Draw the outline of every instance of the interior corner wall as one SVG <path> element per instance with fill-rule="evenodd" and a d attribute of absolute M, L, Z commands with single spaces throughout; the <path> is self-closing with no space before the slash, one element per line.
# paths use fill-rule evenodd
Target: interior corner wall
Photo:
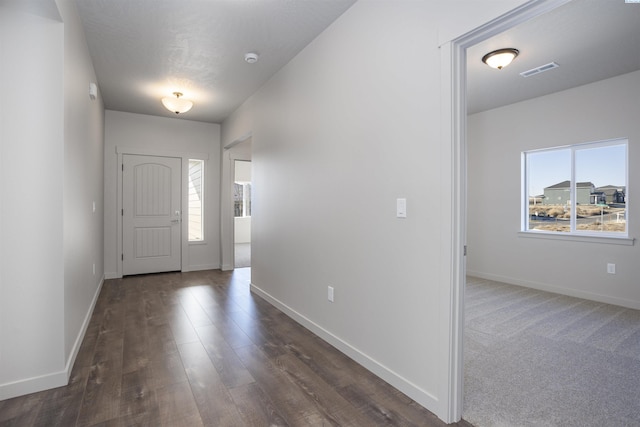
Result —
<path fill-rule="evenodd" d="M 451 281 L 444 275 L 452 269 L 451 236 L 441 235 L 440 229 L 452 229 L 453 219 L 442 213 L 451 208 L 442 204 L 453 193 L 452 166 L 441 164 L 442 152 L 451 152 L 451 141 L 441 141 L 442 81 L 453 77 L 440 75 L 442 34 L 454 27 L 465 33 L 523 2 L 365 1 L 357 2 L 278 73 L 251 99 L 252 104 L 223 123 L 223 134 L 242 135 L 251 130 L 253 177 L 252 236 L 252 290 L 445 420 L 449 415 L 449 326 Z M 396 218 L 396 198 L 407 200 L 407 219 Z M 327 286 L 335 288 L 335 302 L 327 301 Z M 239 129 L 243 113 L 251 129 Z"/>
<path fill-rule="evenodd" d="M 243 140 L 250 136 L 253 125 L 253 97 L 250 97 L 235 111 L 225 120 L 221 129 L 221 139 L 223 148 L 235 143 L 239 140 Z"/>
<path fill-rule="evenodd" d="M 66 384 L 64 339 L 63 185 L 64 181 L 64 42 L 63 24 L 58 20 L 0 6 L 0 56 L 3 61 L 0 67 L 0 208 L 0 400 Z"/>
<path fill-rule="evenodd" d="M 117 188 L 118 156 L 116 150 L 142 150 L 150 154 L 154 152 L 179 156 L 191 154 L 207 154 L 209 159 L 205 161 L 205 216 L 204 220 L 205 242 L 188 245 L 188 270 L 195 270 L 220 268 L 220 125 L 209 123 L 107 110 L 105 114 L 105 217 L 104 226 L 105 240 L 104 253 L 106 278 L 118 277 L 118 257 L 121 251 L 117 246 L 117 197 L 122 197 Z"/>
<path fill-rule="evenodd" d="M 104 279 L 104 228 L 103 224 L 104 174 L 104 108 L 100 91 L 95 101 L 89 98 L 89 84 L 97 81 L 84 35 L 84 31 L 77 12 L 75 2 L 70 0 L 56 0 L 64 23 L 64 100 L 64 122 L 65 126 L 64 143 L 64 255 L 65 356 L 66 368 L 70 374 Z"/>
<path fill-rule="evenodd" d="M 628 228 L 629 236 L 638 239 L 640 235 L 640 215 L 634 200 L 640 189 L 640 171 L 636 166 L 640 164 L 640 71 L 624 75 L 469 116 L 468 121 L 468 251 L 467 270 L 469 275 L 640 309 L 640 290 L 637 279 L 640 275 L 640 246 L 637 240 L 633 246 L 527 238 L 519 237 L 521 208 L 521 151 L 624 137 L 629 139 Z M 616 263 L 616 275 L 606 274 L 607 263 Z M 499 129 L 500 137 L 496 137 L 495 129 Z"/>

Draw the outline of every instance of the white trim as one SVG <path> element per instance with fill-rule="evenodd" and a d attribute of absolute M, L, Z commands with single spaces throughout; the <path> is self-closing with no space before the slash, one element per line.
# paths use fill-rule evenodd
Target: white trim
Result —
<path fill-rule="evenodd" d="M 188 216 L 185 222 L 185 213 L 188 213 L 189 194 L 188 184 L 189 180 L 189 161 L 190 157 L 180 157 L 181 163 L 181 192 L 180 199 L 181 213 L 180 217 L 181 235 L 181 271 L 186 271 L 189 267 L 189 247 L 188 224 Z M 204 209 L 202 209 L 202 219 L 204 222 Z M 202 242 L 206 242 L 205 238 Z"/>
<path fill-rule="evenodd" d="M 194 271 L 194 266 L 189 267 L 189 245 L 196 242 L 189 242 L 188 237 L 188 221 L 184 221 L 184 213 L 188 211 L 188 163 L 190 159 L 199 160 L 204 160 L 204 167 L 203 178 L 209 167 L 209 153 L 184 152 L 169 150 L 159 150 L 116 146 L 115 151 L 117 155 L 117 161 L 116 212 L 117 221 L 116 230 L 116 247 L 119 253 L 123 254 L 123 232 L 122 215 L 117 213 L 122 211 L 123 182 L 122 175 L 123 155 L 136 155 L 177 158 L 181 159 L 181 210 L 182 214 L 181 231 L 181 271 Z M 121 255 L 116 254 L 117 262 L 117 273 L 105 273 L 105 277 L 109 279 L 123 278 L 123 263 Z M 198 241 L 197 244 L 208 244 L 206 237 L 206 226 L 203 225 L 205 235 L 203 241 Z M 207 209 L 205 205 L 203 212 Z"/>
<path fill-rule="evenodd" d="M 82 326 L 72 349 L 70 356 L 67 361 L 66 367 L 67 377 L 67 382 L 71 375 L 71 372 L 82 343 L 83 341 L 98 299 L 105 280 L 105 276 L 103 275 L 99 283 L 96 291 L 93 298 L 88 310 L 85 316 Z"/>
<path fill-rule="evenodd" d="M 0 401 L 11 398 L 50 389 L 65 386 L 68 384 L 68 378 L 66 369 L 60 371 L 26 379 L 22 379 L 18 381 L 6 383 L 0 385 Z"/>
<path fill-rule="evenodd" d="M 222 270 L 226 271 L 235 269 L 235 251 L 234 247 L 235 235 L 233 192 L 231 188 L 234 182 L 235 172 L 235 159 L 233 159 L 230 152 L 224 151 L 222 158 L 222 163 L 221 198 L 220 202 L 221 212 L 221 248 Z M 224 172 L 226 168 L 227 173 Z"/>
<path fill-rule="evenodd" d="M 123 204 L 123 175 L 122 171 L 123 163 L 123 153 L 118 151 L 118 147 L 116 147 L 117 159 L 116 181 L 117 179 L 116 189 L 116 249 L 119 254 L 116 254 L 117 264 L 117 276 L 114 278 L 123 278 L 123 264 L 122 255 L 124 250 L 123 247 L 123 218 L 122 214 Z"/>
<path fill-rule="evenodd" d="M 252 283 L 251 286 L 251 291 L 274 306 L 307 329 L 311 331 L 328 343 L 361 365 L 423 406 L 429 408 L 440 406 L 440 403 L 434 395 L 414 384 L 410 381 L 369 356 L 367 354 L 326 330 L 319 325 L 272 296 Z"/>
<path fill-rule="evenodd" d="M 208 201 L 206 195 L 207 185 L 206 180 L 209 166 L 208 164 L 208 160 L 204 159 L 190 157 L 186 159 L 182 159 L 184 168 L 186 164 L 186 176 L 182 178 L 186 179 L 186 193 L 186 200 L 183 200 L 184 206 L 181 217 L 183 224 L 183 231 L 187 233 L 186 241 L 186 245 L 183 246 L 183 251 L 188 252 L 188 247 L 192 245 L 208 245 L 207 234 L 208 234 L 205 222 Z M 201 162 L 200 195 L 201 210 L 200 215 L 202 239 L 200 240 L 190 240 L 189 233 L 189 228 L 190 216 L 189 212 L 190 194 L 189 183 L 190 179 L 190 162 L 192 161 Z"/>
<path fill-rule="evenodd" d="M 248 132 L 223 147 L 224 150 L 228 150 L 234 146 L 246 141 L 247 140 L 251 138 L 252 138 L 252 131 L 248 131 Z"/>
<path fill-rule="evenodd" d="M 252 138 L 252 131 L 249 132 L 225 146 L 221 156 L 221 181 L 220 204 L 220 220 L 221 242 L 221 270 L 226 271 L 235 269 L 235 258 L 234 243 L 235 239 L 234 214 L 234 207 L 232 187 L 234 182 L 235 174 L 235 160 L 251 161 L 251 158 L 247 159 L 227 150 Z"/>
<path fill-rule="evenodd" d="M 625 180 L 624 184 L 625 194 L 629 194 L 628 168 L 629 160 L 628 154 L 629 140 L 627 136 L 617 138 L 552 147 L 522 151 L 521 172 L 521 178 L 523 186 L 521 196 L 521 232 L 536 232 L 545 231 L 530 228 L 530 185 L 531 155 L 541 153 L 554 153 L 566 151 L 570 151 L 570 179 L 569 194 L 570 212 L 569 231 L 556 233 L 562 235 L 596 237 L 603 237 L 628 239 L 629 225 L 625 226 L 625 231 L 620 233 L 610 232 L 599 232 L 588 230 L 577 230 L 578 191 L 576 173 L 576 154 L 583 150 L 612 147 L 624 147 L 625 153 Z M 626 202 L 626 217 L 629 218 L 629 204 Z M 631 243 L 618 243 L 621 244 L 633 244 L 633 240 Z M 584 240 L 595 242 L 598 240 Z"/>
<path fill-rule="evenodd" d="M 451 221 L 451 229 L 441 229 L 442 245 L 450 253 L 451 263 L 441 273 L 442 283 L 448 283 L 447 292 L 443 294 L 443 306 L 449 307 L 444 340 L 448 346 L 446 365 L 448 370 L 441 373 L 447 377 L 442 379 L 441 384 L 446 384 L 446 389 L 441 393 L 444 397 L 438 416 L 448 423 L 459 421 L 461 417 L 463 396 L 463 330 L 464 312 L 463 308 L 464 294 L 464 247 L 466 239 L 466 209 L 464 208 L 466 199 L 466 162 L 464 133 L 466 128 L 463 124 L 466 114 L 465 79 L 460 76 L 466 69 L 466 59 L 463 51 L 456 43 L 447 43 L 441 49 L 441 71 L 443 76 L 449 76 L 450 80 L 443 79 L 441 88 L 442 110 L 442 130 L 443 145 L 449 141 L 450 150 L 441 150 L 441 163 L 443 167 L 443 175 L 449 174 L 450 178 L 451 194 L 444 194 L 442 200 L 444 223 Z"/>
<path fill-rule="evenodd" d="M 545 283 L 525 280 L 499 275 L 477 271 L 467 271 L 468 276 L 524 287 L 583 299 L 620 306 L 633 309 L 640 310 L 640 301 L 636 300 L 631 300 L 593 293 L 587 291 L 565 288 Z"/>
<path fill-rule="evenodd" d="M 521 231 L 517 233 L 519 237 L 543 239 L 555 240 L 572 241 L 586 243 L 610 244 L 619 245 L 633 246 L 636 238 L 622 237 L 617 237 L 609 235 L 583 235 L 558 232 L 550 232 L 530 230 L 528 231 Z"/>
<path fill-rule="evenodd" d="M 105 279 L 103 276 L 94 295 L 93 299 L 86 314 L 82 325 L 63 370 L 39 376 L 7 383 L 0 384 L 0 401 L 11 398 L 41 391 L 68 385 L 74 363 L 80 348 L 83 341 Z"/>
<path fill-rule="evenodd" d="M 449 312 L 448 332 L 449 336 L 449 350 L 447 390 L 444 395 L 446 400 L 443 404 L 444 421 L 450 423 L 459 421 L 462 415 L 463 375 L 462 368 L 463 358 L 465 261 L 462 252 L 465 243 L 466 221 L 466 160 L 467 154 L 466 139 L 466 49 L 517 25 L 550 11 L 571 0 L 532 0 L 448 43 L 442 46 L 442 62 L 441 66 L 443 91 L 441 111 L 442 117 L 442 147 L 451 146 L 453 158 L 443 166 L 449 165 L 451 169 L 444 169 L 443 175 L 449 170 L 451 177 L 452 197 L 450 207 L 453 220 L 452 229 L 452 240 L 449 244 L 443 239 L 443 247 L 449 248 L 452 261 L 449 279 L 450 291 L 448 296 Z M 443 270 L 442 275 L 443 281 L 447 276 Z M 445 152 L 443 161 L 447 156 Z"/>
<path fill-rule="evenodd" d="M 207 160 L 210 158 L 208 153 L 187 152 L 168 150 L 161 150 L 138 148 L 131 148 L 127 147 L 115 146 L 116 154 L 143 155 L 161 157 L 173 157 L 193 159 Z"/>

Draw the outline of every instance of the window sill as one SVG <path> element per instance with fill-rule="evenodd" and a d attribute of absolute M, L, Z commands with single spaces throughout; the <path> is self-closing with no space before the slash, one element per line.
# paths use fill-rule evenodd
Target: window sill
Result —
<path fill-rule="evenodd" d="M 188 241 L 188 244 L 191 245 L 205 245 L 206 243 L 206 241 L 202 240 L 194 240 L 192 241 Z"/>
<path fill-rule="evenodd" d="M 590 243 L 611 244 L 620 245 L 633 246 L 635 239 L 627 237 L 598 236 L 590 235 L 581 235 L 562 233 L 557 233 L 538 231 L 520 231 L 518 233 L 519 237 L 545 239 L 555 240 L 572 241 Z"/>

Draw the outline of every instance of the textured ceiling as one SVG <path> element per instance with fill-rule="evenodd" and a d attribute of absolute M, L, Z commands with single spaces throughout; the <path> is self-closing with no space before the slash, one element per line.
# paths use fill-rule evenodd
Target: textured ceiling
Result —
<path fill-rule="evenodd" d="M 467 54 L 468 70 L 468 113 L 474 113 L 571 88 L 634 71 L 640 69 L 640 4 L 627 3 L 623 0 L 574 0 L 546 14 L 522 24 L 468 49 Z M 490 51 L 509 47 L 520 49 L 520 54 L 512 64 L 501 70 L 492 69 L 481 62 L 481 58 Z M 558 63 L 560 67 L 525 79 L 519 73 L 551 62 Z"/>
<path fill-rule="evenodd" d="M 177 117 L 183 119 L 220 123 L 244 101 L 355 2 L 353 0 L 76 0 L 106 109 L 176 118 L 161 105 L 160 99 L 178 90 L 195 103 L 192 110 Z M 260 56 L 258 63 L 248 64 L 243 60 L 246 52 L 257 52 Z"/>
<path fill-rule="evenodd" d="M 160 99 L 178 90 L 195 103 L 193 109 L 177 118 L 220 123 L 267 80 L 353 4 L 356 0 L 76 0 L 96 72 L 101 93 L 107 109 L 170 117 L 177 117 L 162 107 Z M 627 4 L 622 0 L 574 0 L 551 12 L 515 27 L 468 49 L 468 112 L 474 113 L 589 83 L 640 69 L 640 4 Z M 502 47 L 516 47 L 521 55 L 508 67 L 502 70 L 491 69 L 480 61 L 485 53 Z M 519 73 L 553 61 L 559 64 L 559 68 L 524 79 Z M 260 60 L 255 64 L 246 64 L 244 54 L 249 51 L 260 53 Z"/>

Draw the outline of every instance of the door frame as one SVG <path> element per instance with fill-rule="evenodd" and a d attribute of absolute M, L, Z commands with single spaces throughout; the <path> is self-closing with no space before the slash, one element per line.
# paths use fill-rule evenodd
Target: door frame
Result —
<path fill-rule="evenodd" d="M 251 149 L 239 149 L 244 144 L 252 144 L 252 131 L 249 132 L 223 147 L 221 171 L 222 170 L 220 207 L 221 229 L 221 268 L 224 272 L 235 268 L 235 257 L 234 244 L 235 238 L 234 215 L 233 186 L 235 178 L 235 160 L 252 161 Z"/>
<path fill-rule="evenodd" d="M 463 407 L 464 367 L 463 343 L 464 333 L 464 294 L 466 270 L 467 180 L 467 97 L 466 90 L 467 72 L 466 49 L 502 32 L 550 11 L 569 2 L 571 0 L 532 0 L 489 22 L 441 46 L 441 72 L 443 77 L 441 97 L 442 101 L 442 111 L 441 131 L 443 147 L 450 146 L 450 151 L 442 150 L 442 164 L 449 168 L 451 198 L 447 201 L 452 220 L 451 240 L 442 243 L 451 250 L 451 270 L 442 273 L 443 279 L 448 280 L 450 286 L 447 295 L 449 310 L 448 328 L 449 336 L 447 383 L 447 391 L 445 395 L 445 421 L 449 423 L 461 420 Z"/>
<path fill-rule="evenodd" d="M 135 155 L 161 157 L 181 158 L 181 216 L 184 220 L 184 215 L 188 213 L 188 179 L 189 170 L 188 165 L 189 159 L 197 159 L 205 161 L 205 177 L 208 172 L 208 167 L 209 153 L 196 153 L 180 152 L 168 150 L 156 150 L 135 148 L 116 146 L 117 161 L 116 210 L 116 214 L 117 222 L 116 226 L 117 270 L 117 278 L 123 278 L 123 262 L 122 258 L 123 250 L 123 218 L 122 214 L 123 204 L 123 176 L 122 172 L 123 164 L 123 155 Z M 182 220 L 181 225 L 181 271 L 185 272 L 189 270 L 189 252 L 188 229 L 188 221 Z M 207 232 L 206 228 L 208 224 L 205 222 L 205 242 Z"/>

